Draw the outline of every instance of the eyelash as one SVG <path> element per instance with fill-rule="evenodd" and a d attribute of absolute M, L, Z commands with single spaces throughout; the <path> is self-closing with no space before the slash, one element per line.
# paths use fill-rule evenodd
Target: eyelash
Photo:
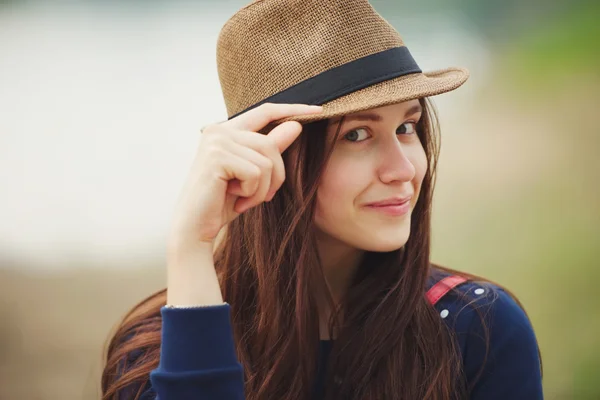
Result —
<path fill-rule="evenodd" d="M 343 135 L 342 136 L 342 140 L 352 143 L 360 143 L 367 140 L 369 138 L 358 141 L 355 141 L 349 140 L 346 138 L 349 133 L 363 129 L 367 131 L 370 130 L 366 127 L 359 127 L 351 130 L 350 130 Z M 409 136 L 416 135 L 417 131 L 417 122 L 413 121 L 408 121 L 404 123 L 399 126 L 406 125 L 412 125 L 413 127 L 413 132 L 411 133 L 397 133 L 397 135 L 405 135 Z"/>

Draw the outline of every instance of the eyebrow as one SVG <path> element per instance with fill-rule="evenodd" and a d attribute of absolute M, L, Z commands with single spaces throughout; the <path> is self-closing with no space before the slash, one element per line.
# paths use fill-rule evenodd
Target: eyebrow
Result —
<path fill-rule="evenodd" d="M 348 115 L 344 117 L 344 122 L 353 121 L 365 121 L 380 122 L 384 119 L 381 115 L 374 113 L 365 112 L 363 113 Z M 419 104 L 412 107 L 405 112 L 404 119 L 415 114 L 423 112 L 423 107 Z M 338 123 L 342 117 L 339 117 L 332 119 L 331 123 L 334 124 Z"/>

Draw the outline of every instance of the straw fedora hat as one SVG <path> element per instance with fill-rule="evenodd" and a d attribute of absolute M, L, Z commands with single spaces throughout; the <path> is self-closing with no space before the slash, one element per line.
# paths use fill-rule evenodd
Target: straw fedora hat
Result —
<path fill-rule="evenodd" d="M 302 123 L 339 116 L 367 109 L 448 92 L 460 86 L 467 80 L 469 73 L 465 68 L 450 68 L 429 72 L 422 72 L 408 50 L 398 32 L 365 0 L 255 0 L 234 14 L 223 26 L 217 42 L 217 64 L 219 77 L 229 119 L 266 102 L 277 103 L 297 103 L 323 105 L 322 113 L 283 119 L 275 123 L 294 120 Z"/>

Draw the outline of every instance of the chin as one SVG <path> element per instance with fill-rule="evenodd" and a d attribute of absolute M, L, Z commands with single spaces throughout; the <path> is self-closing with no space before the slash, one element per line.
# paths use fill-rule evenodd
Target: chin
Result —
<path fill-rule="evenodd" d="M 408 241 L 399 241 L 397 242 L 377 243 L 370 246 L 364 246 L 363 250 L 373 252 L 390 252 L 398 250 L 402 248 Z"/>
<path fill-rule="evenodd" d="M 359 247 L 366 251 L 377 252 L 389 252 L 397 250 L 403 247 L 407 243 L 410 233 L 410 229 L 403 229 L 387 233 L 380 231 L 371 235 L 365 235 L 369 239 L 364 241 L 357 247 Z"/>

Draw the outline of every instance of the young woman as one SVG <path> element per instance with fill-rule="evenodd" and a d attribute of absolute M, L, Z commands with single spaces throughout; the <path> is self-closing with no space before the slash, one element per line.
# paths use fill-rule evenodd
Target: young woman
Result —
<path fill-rule="evenodd" d="M 176 209 L 168 246 L 168 288 L 139 303 L 125 318 L 110 343 L 102 383 L 104 399 L 397 399 L 542 399 L 539 351 L 530 322 L 517 300 L 504 289 L 475 276 L 433 265 L 430 261 L 430 214 L 438 146 L 435 116 L 427 97 L 455 89 L 467 80 L 468 73 L 459 67 L 423 74 L 395 30 L 364 0 L 258 0 L 240 10 L 225 24 L 218 41 L 218 67 L 229 119 L 203 129 L 199 149 Z"/>

